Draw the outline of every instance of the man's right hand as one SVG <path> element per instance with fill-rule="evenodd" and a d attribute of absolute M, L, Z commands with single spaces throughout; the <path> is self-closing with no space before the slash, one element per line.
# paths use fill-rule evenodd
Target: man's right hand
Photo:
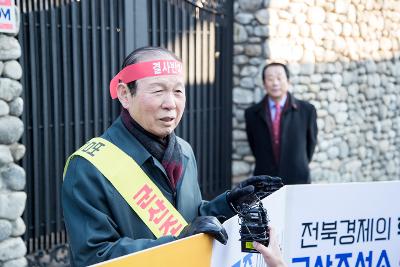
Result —
<path fill-rule="evenodd" d="M 216 217 L 210 216 L 200 216 L 195 218 L 192 222 L 185 226 L 177 238 L 182 238 L 200 233 L 209 234 L 221 243 L 225 245 L 227 243 L 228 237 L 226 231 L 222 225 Z"/>

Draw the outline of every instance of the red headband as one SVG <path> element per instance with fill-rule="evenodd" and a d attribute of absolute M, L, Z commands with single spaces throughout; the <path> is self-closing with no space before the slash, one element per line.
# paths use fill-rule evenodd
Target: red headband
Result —
<path fill-rule="evenodd" d="M 148 77 L 152 77 L 166 75 L 182 75 L 182 63 L 176 60 L 154 60 L 156 61 L 142 62 L 126 66 L 110 81 L 110 92 L 112 99 L 117 98 L 117 88 L 120 81 L 126 84 L 144 78 Z"/>

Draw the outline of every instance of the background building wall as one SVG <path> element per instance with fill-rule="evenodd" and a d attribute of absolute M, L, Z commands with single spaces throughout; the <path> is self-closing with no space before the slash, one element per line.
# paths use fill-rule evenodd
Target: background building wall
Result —
<path fill-rule="evenodd" d="M 233 162 L 232 169 L 235 182 L 251 175 L 254 165 L 254 160 L 247 142 L 244 119 L 244 109 L 261 100 L 264 94 L 260 73 L 267 60 L 288 62 L 291 74 L 291 91 L 298 98 L 309 101 L 314 104 L 317 110 L 319 131 L 317 148 L 311 165 L 312 182 L 339 182 L 393 180 L 400 179 L 400 6 L 400 2 L 395 0 L 381 1 L 365 0 L 236 0 L 234 8 L 235 16 L 234 33 L 233 98 L 234 102 L 233 117 Z"/>
<path fill-rule="evenodd" d="M 25 154 L 25 148 L 22 144 L 18 143 L 23 133 L 23 123 L 20 118 L 23 111 L 23 101 L 20 96 L 22 92 L 22 84 L 18 81 L 22 76 L 22 69 L 17 60 L 21 55 L 21 48 L 15 34 L 4 34 L 0 33 L 0 267 L 20 267 L 27 266 L 27 261 L 25 257 L 26 251 L 26 247 L 24 242 L 21 237 L 25 232 L 26 228 L 23 220 L 20 216 L 24 213 L 26 198 L 26 193 L 23 191 L 26 183 L 26 177 L 24 169 L 16 164 Z"/>

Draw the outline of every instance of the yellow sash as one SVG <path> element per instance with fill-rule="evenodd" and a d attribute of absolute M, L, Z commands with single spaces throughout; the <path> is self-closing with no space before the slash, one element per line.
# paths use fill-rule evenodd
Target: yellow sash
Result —
<path fill-rule="evenodd" d="M 71 157 L 80 156 L 86 159 L 90 162 L 108 179 L 136 213 L 143 221 L 157 238 L 167 235 L 177 236 L 187 223 L 183 217 L 165 197 L 159 189 L 133 159 L 112 143 L 102 138 L 97 137 L 92 139 L 71 155 L 67 160 L 64 170 L 64 176 Z"/>

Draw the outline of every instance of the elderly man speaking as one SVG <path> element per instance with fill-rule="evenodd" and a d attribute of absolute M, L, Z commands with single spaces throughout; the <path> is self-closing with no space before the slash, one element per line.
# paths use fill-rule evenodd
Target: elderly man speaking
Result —
<path fill-rule="evenodd" d="M 71 266 L 85 266 L 176 240 L 180 238 L 199 233 L 209 234 L 222 243 L 226 243 L 228 237 L 223 227 L 216 217 L 229 218 L 235 215 L 235 208 L 243 201 L 251 202 L 258 191 L 270 191 L 281 186 L 281 179 L 262 176 L 249 178 L 230 191 L 224 193 L 209 201 L 203 201 L 199 187 L 196 161 L 191 146 L 185 141 L 175 135 L 174 130 L 181 120 L 186 101 L 182 62 L 170 51 L 157 47 L 145 47 L 133 51 L 124 61 L 122 69 L 110 82 L 110 94 L 113 99 L 117 98 L 122 106 L 122 113 L 105 132 L 101 137 L 93 138 L 69 157 L 66 164 L 62 192 L 62 199 L 66 228 L 70 244 Z"/>

